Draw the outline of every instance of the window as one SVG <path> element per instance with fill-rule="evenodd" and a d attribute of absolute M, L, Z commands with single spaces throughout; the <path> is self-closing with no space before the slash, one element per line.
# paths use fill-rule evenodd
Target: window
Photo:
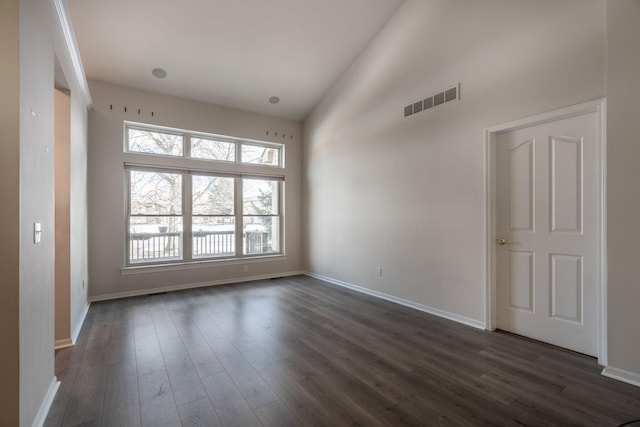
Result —
<path fill-rule="evenodd" d="M 129 152 L 134 152 L 173 156 L 183 156 L 183 136 L 167 133 L 163 133 L 133 128 L 128 128 L 127 148 Z"/>
<path fill-rule="evenodd" d="M 154 172 L 133 170 L 129 174 L 130 192 L 129 215 L 130 262 L 151 262 L 159 260 L 180 260 L 183 256 L 182 236 L 183 224 L 182 189 L 182 174 Z"/>
<path fill-rule="evenodd" d="M 125 135 L 125 152 L 132 153 L 138 153 L 187 158 L 199 160 L 211 160 L 215 161 L 262 165 L 283 168 L 282 157 L 284 146 L 280 144 L 258 141 L 252 141 L 223 136 L 182 133 L 173 130 L 149 129 L 143 128 L 139 125 L 127 125 Z"/>
<path fill-rule="evenodd" d="M 252 257 L 282 253 L 281 237 L 283 228 L 282 197 L 285 177 L 272 174 L 268 169 L 282 166 L 283 145 L 223 137 L 157 129 L 146 129 L 136 124 L 125 128 L 125 152 L 150 155 L 147 164 L 125 163 L 127 190 L 127 247 L 126 264 L 131 266 Z M 232 167 L 217 168 L 215 162 L 223 162 Z"/>
<path fill-rule="evenodd" d="M 229 142 L 200 138 L 191 138 L 191 157 L 194 158 L 211 160 L 235 162 L 235 156 L 236 144 Z"/>
<path fill-rule="evenodd" d="M 244 253 L 249 254 L 279 252 L 279 231 L 280 227 L 279 220 L 279 182 L 262 179 L 243 179 L 243 205 Z"/>
<path fill-rule="evenodd" d="M 242 163 L 261 164 L 275 166 L 279 165 L 279 150 L 275 148 L 248 144 L 242 144 Z"/>
<path fill-rule="evenodd" d="M 192 245 L 194 258 L 203 258 L 219 256 L 235 256 L 235 192 L 235 178 L 208 176 L 202 176 L 194 175 L 192 179 Z"/>

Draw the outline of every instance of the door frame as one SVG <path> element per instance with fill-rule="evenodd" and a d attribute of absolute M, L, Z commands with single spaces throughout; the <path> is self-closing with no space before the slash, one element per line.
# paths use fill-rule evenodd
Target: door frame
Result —
<path fill-rule="evenodd" d="M 497 134 L 591 113 L 596 113 L 597 119 L 597 160 L 598 168 L 597 173 L 598 179 L 597 198 L 599 207 L 597 217 L 598 227 L 597 240 L 598 249 L 597 278 L 596 282 L 598 299 L 597 304 L 598 309 L 597 318 L 598 364 L 607 366 L 607 298 L 606 265 L 606 98 L 600 98 L 595 100 L 489 127 L 485 129 L 485 254 L 485 329 L 493 332 L 497 326 L 496 265 L 496 146 Z"/>

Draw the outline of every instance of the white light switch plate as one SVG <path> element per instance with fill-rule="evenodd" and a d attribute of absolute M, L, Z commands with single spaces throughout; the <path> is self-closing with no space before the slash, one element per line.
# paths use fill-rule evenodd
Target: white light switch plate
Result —
<path fill-rule="evenodd" d="M 41 223 L 37 222 L 35 224 L 34 222 L 33 232 L 34 244 L 37 244 L 41 242 L 42 232 L 42 228 Z"/>

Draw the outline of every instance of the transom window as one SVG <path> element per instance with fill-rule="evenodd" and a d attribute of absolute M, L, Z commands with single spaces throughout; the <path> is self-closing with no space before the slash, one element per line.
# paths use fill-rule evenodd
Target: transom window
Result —
<path fill-rule="evenodd" d="M 125 134 L 125 151 L 131 153 L 140 153 L 176 157 L 181 157 L 202 160 L 251 164 L 279 167 L 283 167 L 283 152 L 284 146 L 280 144 L 214 135 L 208 135 L 185 133 L 179 133 L 172 130 L 162 131 L 142 128 L 135 125 L 127 125 Z"/>
<path fill-rule="evenodd" d="M 126 264 L 130 266 L 263 256 L 282 253 L 283 214 L 282 210 L 283 176 L 255 173 L 263 167 L 282 167 L 283 146 L 259 141 L 249 141 L 232 138 L 142 128 L 137 126 L 126 126 L 125 152 L 155 155 L 148 164 L 125 163 L 127 196 L 126 237 Z M 192 163 L 202 166 L 202 159 L 239 165 L 217 169 L 214 162 L 207 168 L 191 168 Z M 185 162 L 172 160 L 177 157 L 194 160 Z M 168 156 L 166 161 L 156 156 Z"/>

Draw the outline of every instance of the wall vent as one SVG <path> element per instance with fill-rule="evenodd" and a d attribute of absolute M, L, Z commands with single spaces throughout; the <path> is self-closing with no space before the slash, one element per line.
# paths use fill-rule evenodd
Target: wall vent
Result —
<path fill-rule="evenodd" d="M 454 86 L 436 93 L 420 101 L 411 104 L 404 107 L 404 117 L 410 116 L 414 114 L 434 108 L 449 102 L 460 100 L 460 83 Z"/>

